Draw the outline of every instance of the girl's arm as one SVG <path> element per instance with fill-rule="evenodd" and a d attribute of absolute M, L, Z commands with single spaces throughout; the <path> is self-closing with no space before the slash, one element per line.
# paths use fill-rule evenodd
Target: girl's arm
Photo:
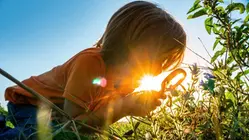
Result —
<path fill-rule="evenodd" d="M 76 104 L 68 100 L 66 100 L 64 110 L 72 117 L 89 125 L 97 127 L 102 127 L 102 126 L 111 124 L 117 121 L 123 117 L 130 115 L 137 116 L 144 116 L 146 115 L 160 105 L 161 103 L 159 99 L 164 99 L 166 98 L 165 94 L 162 94 L 158 92 L 149 91 L 151 92 L 147 92 L 140 94 L 131 94 L 125 97 L 120 97 L 112 98 L 114 99 L 108 101 L 108 104 L 104 104 L 98 109 L 92 112 L 85 112 L 87 111 Z"/>
<path fill-rule="evenodd" d="M 108 104 L 103 104 L 99 109 L 92 112 L 85 112 L 87 111 L 83 108 L 67 99 L 65 100 L 64 111 L 67 113 L 76 120 L 82 121 L 83 122 L 91 126 L 100 127 L 111 124 L 128 115 L 129 115 L 127 108 L 125 104 L 125 102 L 126 98 L 116 98 L 108 102 Z"/>

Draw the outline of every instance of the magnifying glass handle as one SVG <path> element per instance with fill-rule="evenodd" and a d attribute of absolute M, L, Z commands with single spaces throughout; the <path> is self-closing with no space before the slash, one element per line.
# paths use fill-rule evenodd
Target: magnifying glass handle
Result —
<path fill-rule="evenodd" d="M 168 75 L 163 81 L 161 85 L 161 88 L 162 92 L 166 91 L 164 90 L 169 88 L 166 88 L 166 87 L 170 82 L 172 80 L 179 74 L 182 74 L 183 76 L 182 78 L 177 81 L 174 85 L 170 85 L 169 89 L 175 89 L 177 86 L 181 84 L 186 77 L 187 74 L 186 74 L 185 70 L 184 70 L 180 68 L 179 68 L 175 70 Z"/>

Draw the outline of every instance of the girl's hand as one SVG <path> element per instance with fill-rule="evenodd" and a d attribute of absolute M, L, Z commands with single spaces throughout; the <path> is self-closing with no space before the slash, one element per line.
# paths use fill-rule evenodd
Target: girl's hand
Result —
<path fill-rule="evenodd" d="M 145 92 L 134 93 L 127 96 L 126 95 L 125 103 L 124 107 L 127 108 L 128 115 L 139 116 L 144 116 L 148 114 L 150 112 L 156 109 L 156 107 L 161 105 L 161 101 L 158 99 L 165 99 L 166 97 L 167 96 L 163 93 L 155 91 L 143 91 Z"/>

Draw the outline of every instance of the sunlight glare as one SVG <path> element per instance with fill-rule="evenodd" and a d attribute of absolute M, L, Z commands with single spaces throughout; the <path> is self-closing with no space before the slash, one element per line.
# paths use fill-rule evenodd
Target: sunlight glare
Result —
<path fill-rule="evenodd" d="M 134 90 L 136 91 L 135 92 L 152 90 L 156 91 L 160 91 L 161 87 L 161 83 L 165 77 L 170 73 L 168 72 L 164 72 L 158 75 L 159 76 L 145 75 L 140 81 L 140 86 Z"/>
<path fill-rule="evenodd" d="M 134 92 L 145 91 L 153 90 L 156 91 L 160 91 L 161 89 L 161 84 L 165 77 L 166 77 L 171 73 L 167 72 L 164 72 L 158 75 L 159 76 L 145 75 L 140 81 L 140 86 L 137 88 L 136 88 Z M 170 83 L 174 85 L 175 84 L 182 78 L 185 76 L 182 74 L 178 74 L 178 75 L 174 77 Z"/>
<path fill-rule="evenodd" d="M 140 81 L 140 86 L 137 88 L 141 90 L 138 91 L 147 90 L 151 90 L 160 91 L 161 87 L 161 81 L 156 80 L 156 77 L 154 77 L 150 75 L 145 75 Z"/>

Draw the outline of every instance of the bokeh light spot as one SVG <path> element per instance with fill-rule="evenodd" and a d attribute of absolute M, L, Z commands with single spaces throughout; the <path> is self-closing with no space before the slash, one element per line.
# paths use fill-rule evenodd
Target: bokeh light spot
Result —
<path fill-rule="evenodd" d="M 92 84 L 102 86 L 100 87 L 105 87 L 107 84 L 107 80 L 106 79 L 102 77 L 103 78 L 97 78 L 93 79 Z"/>

